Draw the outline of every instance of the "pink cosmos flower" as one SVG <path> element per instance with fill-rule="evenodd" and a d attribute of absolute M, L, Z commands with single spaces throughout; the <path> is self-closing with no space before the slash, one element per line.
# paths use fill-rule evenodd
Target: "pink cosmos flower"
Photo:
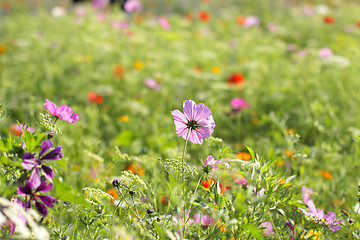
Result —
<path fill-rule="evenodd" d="M 146 86 L 155 90 L 159 90 L 161 89 L 161 85 L 155 80 L 150 78 L 147 79 L 146 78 L 144 82 Z"/>
<path fill-rule="evenodd" d="M 108 6 L 109 2 L 109 0 L 94 0 L 92 1 L 92 5 L 95 9 L 100 10 L 102 10 L 106 8 Z"/>
<path fill-rule="evenodd" d="M 123 21 L 122 22 L 118 21 L 113 21 L 112 23 L 112 27 L 116 28 L 117 29 L 125 29 L 129 27 L 131 25 L 127 22 Z"/>
<path fill-rule="evenodd" d="M 250 106 L 250 104 L 243 99 L 241 98 L 233 98 L 230 103 L 231 103 L 232 109 L 233 107 L 233 112 L 235 113 L 240 111 L 244 108 L 246 108 Z"/>
<path fill-rule="evenodd" d="M 312 7 L 312 6 L 307 5 L 307 7 L 306 5 L 303 9 L 304 14 L 308 16 L 311 15 L 315 14 L 314 13 L 314 11 Z"/>
<path fill-rule="evenodd" d="M 82 17 L 86 15 L 86 9 L 82 7 L 77 7 L 75 11 L 78 16 Z"/>
<path fill-rule="evenodd" d="M 168 24 L 168 20 L 164 17 L 160 17 L 158 20 L 160 24 L 164 30 L 170 30 L 170 27 L 171 29 L 169 22 Z"/>
<path fill-rule="evenodd" d="M 142 4 L 137 0 L 131 0 L 127 1 L 124 5 L 124 8 L 126 12 L 131 13 L 136 12 L 140 12 L 142 9 Z"/>
<path fill-rule="evenodd" d="M 328 58 L 332 57 L 333 53 L 332 53 L 331 49 L 330 49 L 326 47 L 325 48 L 321 48 L 318 53 L 320 57 L 324 59 L 328 59 Z"/>
<path fill-rule="evenodd" d="M 52 102 L 47 99 L 46 98 L 46 103 L 44 103 L 44 107 L 50 112 L 50 114 L 58 118 L 58 119 L 66 121 L 70 123 L 73 123 L 79 120 L 79 117 L 77 113 L 73 114 L 73 110 L 69 107 L 66 105 L 61 105 L 58 107 Z"/>
<path fill-rule="evenodd" d="M 312 188 L 308 188 L 305 186 L 303 186 L 302 189 L 302 195 L 304 203 L 307 205 L 309 201 L 310 196 L 313 192 L 313 189 Z"/>
<path fill-rule="evenodd" d="M 217 161 L 211 156 L 213 155 L 209 155 L 206 160 L 205 162 L 205 166 L 214 166 L 212 165 L 216 164 Z"/>
<path fill-rule="evenodd" d="M 211 110 L 202 103 L 197 105 L 194 101 L 190 100 L 186 100 L 183 104 L 183 113 L 178 110 L 174 110 L 170 113 L 173 116 L 177 134 L 185 139 L 188 138 L 188 140 L 196 144 L 202 144 L 204 139 L 209 138 L 213 132 L 215 127 L 215 123 L 213 118 L 211 114 Z"/>
<path fill-rule="evenodd" d="M 269 23 L 271 24 L 267 24 L 269 25 L 267 26 L 270 32 L 276 32 L 277 28 L 275 24 L 273 23 Z"/>
<path fill-rule="evenodd" d="M 97 15 L 98 20 L 102 22 L 104 22 L 106 20 L 106 16 L 105 13 L 101 12 L 98 12 Z"/>
<path fill-rule="evenodd" d="M 274 234 L 273 227 L 271 223 L 272 222 L 268 222 L 268 221 L 263 223 L 258 227 L 261 228 L 265 228 L 263 232 L 266 236 L 271 235 L 273 235 Z"/>
<path fill-rule="evenodd" d="M 258 26 L 260 22 L 258 18 L 259 17 L 253 16 L 247 16 L 244 23 L 243 24 L 244 27 L 247 28 L 254 27 Z"/>

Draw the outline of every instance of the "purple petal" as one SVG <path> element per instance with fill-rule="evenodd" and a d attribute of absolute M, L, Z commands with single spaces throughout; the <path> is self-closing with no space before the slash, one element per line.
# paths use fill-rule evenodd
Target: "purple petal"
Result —
<path fill-rule="evenodd" d="M 45 205 L 49 207 L 52 207 L 54 202 L 55 202 L 55 198 L 54 198 L 51 196 L 47 196 L 41 195 L 43 196 L 38 196 Z"/>
<path fill-rule="evenodd" d="M 32 172 L 30 176 L 29 180 L 32 186 L 35 188 L 39 187 L 41 183 L 39 168 L 37 167 L 35 167 Z"/>
<path fill-rule="evenodd" d="M 57 108 L 57 106 L 53 103 L 47 99 L 46 98 L 46 103 L 44 103 L 45 110 L 46 108 L 50 113 L 51 114 L 55 116 L 56 116 Z"/>
<path fill-rule="evenodd" d="M 194 101 L 190 100 L 186 100 L 185 102 L 184 100 L 183 107 L 183 111 L 186 117 L 189 121 L 194 120 L 194 119 L 196 104 Z"/>
<path fill-rule="evenodd" d="M 53 143 L 49 140 L 44 140 L 46 141 L 42 141 L 41 148 L 39 153 L 39 157 L 40 157 L 49 150 L 50 150 L 50 149 L 53 145 Z"/>
<path fill-rule="evenodd" d="M 43 165 L 42 168 L 44 174 L 47 180 L 52 183 L 53 182 L 52 178 L 54 177 L 54 171 L 50 167 Z"/>
<path fill-rule="evenodd" d="M 194 120 L 198 122 L 198 121 L 205 120 L 211 115 L 211 110 L 206 106 L 202 103 L 199 103 L 195 108 L 194 116 Z"/>
<path fill-rule="evenodd" d="M 46 181 L 43 181 L 39 187 L 38 186 L 35 192 L 45 192 L 51 190 L 53 186 L 50 182 L 50 184 L 46 186 Z"/>
<path fill-rule="evenodd" d="M 199 138 L 198 133 L 194 130 L 192 130 L 189 135 L 188 139 L 191 143 L 192 142 L 196 144 L 200 144 L 200 146 L 203 142 L 203 139 L 201 138 Z M 186 136 L 183 136 L 184 139 L 186 139 Z"/>
<path fill-rule="evenodd" d="M 60 160 L 63 156 L 62 152 L 61 154 L 62 146 L 57 146 L 57 147 L 41 158 L 41 160 Z"/>
<path fill-rule="evenodd" d="M 334 223 L 336 219 L 336 217 L 335 213 L 331 212 L 327 213 L 324 217 L 325 223 L 326 225 L 330 225 Z"/>
<path fill-rule="evenodd" d="M 79 117 L 77 113 L 73 114 L 70 118 L 70 121 L 67 122 L 72 123 L 73 123 L 78 121 L 79 119 Z"/>
<path fill-rule="evenodd" d="M 30 182 L 28 181 L 26 181 L 25 186 L 22 186 L 18 187 L 17 191 L 17 195 L 18 194 L 21 196 L 31 195 L 32 193 L 32 186 Z"/>
<path fill-rule="evenodd" d="M 26 209 L 31 208 L 31 199 L 30 199 L 26 202 L 25 207 Z"/>
<path fill-rule="evenodd" d="M 189 120 L 187 119 L 185 115 L 178 110 L 173 110 L 172 112 L 171 110 L 171 115 L 172 115 L 174 119 L 174 123 L 176 124 L 176 122 L 183 123 L 183 124 L 187 124 Z"/>
<path fill-rule="evenodd" d="M 33 168 L 36 164 L 36 160 L 37 160 L 34 156 L 33 154 L 29 153 L 25 153 L 22 158 L 23 160 L 24 161 L 20 164 L 24 167 L 23 168 L 28 170 Z"/>
<path fill-rule="evenodd" d="M 36 200 L 35 205 L 37 209 L 42 215 L 46 216 L 48 212 L 47 213 L 47 209 L 45 205 L 37 201 Z"/>
<path fill-rule="evenodd" d="M 205 163 L 205 165 L 210 166 L 214 165 L 216 162 L 216 160 L 211 156 L 213 155 L 209 155 L 206 160 Z"/>

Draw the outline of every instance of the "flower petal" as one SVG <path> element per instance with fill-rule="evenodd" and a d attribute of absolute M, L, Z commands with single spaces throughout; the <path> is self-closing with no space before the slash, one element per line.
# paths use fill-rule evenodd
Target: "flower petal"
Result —
<path fill-rule="evenodd" d="M 23 168 L 28 170 L 33 168 L 36 164 L 36 160 L 37 160 L 34 156 L 33 154 L 29 153 L 25 153 L 22 158 L 23 160 L 21 164 L 23 167 Z"/>
<path fill-rule="evenodd" d="M 62 152 L 61 154 L 62 146 L 57 146 L 57 147 L 41 158 L 41 160 L 60 160 L 63 156 Z"/>
<path fill-rule="evenodd" d="M 43 181 L 39 187 L 38 186 L 35 192 L 45 192 L 51 190 L 53 186 L 50 182 L 50 184 L 46 186 L 46 181 Z"/>
<path fill-rule="evenodd" d="M 32 193 L 32 186 L 30 182 L 28 181 L 26 181 L 25 184 L 25 186 L 19 186 L 17 190 L 17 194 L 19 194 L 21 196 L 31 195 Z"/>
<path fill-rule="evenodd" d="M 186 100 L 185 102 L 184 100 L 183 107 L 183 111 L 186 117 L 189 121 L 194 120 L 194 119 L 196 104 L 194 101 L 190 100 Z"/>
<path fill-rule="evenodd" d="M 47 216 L 48 212 L 47 213 L 47 209 L 45 205 L 37 201 L 36 200 L 35 205 L 37 209 L 43 216 Z"/>
<path fill-rule="evenodd" d="M 175 121 L 180 122 L 185 124 L 188 123 L 188 120 L 185 115 L 178 110 L 175 110 L 171 111 L 171 113 L 172 117 L 173 115 L 174 121 L 175 123 Z"/>
<path fill-rule="evenodd" d="M 49 207 L 52 207 L 54 202 L 55 202 L 55 198 L 51 197 L 53 196 L 48 196 L 42 195 L 40 196 L 38 196 L 45 205 Z"/>
<path fill-rule="evenodd" d="M 53 145 L 53 143 L 49 140 L 44 140 L 46 141 L 42 141 L 41 146 L 40 152 L 39 153 L 39 157 L 40 157 L 49 150 L 50 150 L 50 149 Z"/>
<path fill-rule="evenodd" d="M 54 171 L 49 167 L 44 165 L 42 166 L 42 170 L 44 174 L 44 175 L 48 181 L 52 183 L 53 182 L 52 178 L 54 177 Z"/>
<path fill-rule="evenodd" d="M 31 173 L 29 180 L 32 186 L 35 188 L 39 187 L 41 183 L 39 168 L 37 167 L 35 167 Z"/>
<path fill-rule="evenodd" d="M 193 120 L 198 121 L 207 119 L 211 114 L 211 110 L 206 106 L 202 103 L 199 103 L 195 108 L 194 116 Z"/>
<path fill-rule="evenodd" d="M 45 110 L 46 108 L 50 113 L 51 114 L 56 116 L 57 108 L 57 106 L 52 102 L 47 99 L 46 98 L 46 103 L 44 103 Z"/>

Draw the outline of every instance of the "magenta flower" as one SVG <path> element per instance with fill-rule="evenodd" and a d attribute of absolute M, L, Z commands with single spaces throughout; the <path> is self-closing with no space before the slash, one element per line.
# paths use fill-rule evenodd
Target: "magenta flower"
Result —
<path fill-rule="evenodd" d="M 85 16 L 86 14 L 86 9 L 82 7 L 77 7 L 75 10 L 76 14 L 81 17 Z"/>
<path fill-rule="evenodd" d="M 336 221 L 336 217 L 335 213 L 331 212 L 328 212 L 324 217 L 325 223 L 331 230 L 336 231 L 340 230 L 342 226 L 342 224 L 341 224 L 343 220 L 340 220 Z"/>
<path fill-rule="evenodd" d="M 79 117 L 77 113 L 73 114 L 73 110 L 69 107 L 66 105 L 61 105 L 58 107 L 52 102 L 47 99 L 46 98 L 46 103 L 44 103 L 44 106 L 50 113 L 51 114 L 58 118 L 58 119 L 66 121 L 70 123 L 73 123 L 79 120 Z"/>
<path fill-rule="evenodd" d="M 45 216 L 48 214 L 46 206 L 48 207 L 52 207 L 54 202 L 55 202 L 55 198 L 51 197 L 52 196 L 39 195 L 40 192 L 44 192 L 48 191 L 52 189 L 52 184 L 46 185 L 46 181 L 42 182 L 38 187 L 36 187 L 30 182 L 32 181 L 26 181 L 25 186 L 22 186 L 18 187 L 17 193 L 21 196 L 30 196 L 30 199 L 26 202 L 25 207 L 26 209 L 31 208 L 31 202 L 35 200 L 35 206 L 40 213 Z"/>
<path fill-rule="evenodd" d="M 130 24 L 128 22 L 124 21 L 113 21 L 111 24 L 114 28 L 119 29 L 124 29 L 129 28 Z"/>
<path fill-rule="evenodd" d="M 164 17 L 160 17 L 158 20 L 160 25 L 161 25 L 164 30 L 170 30 L 170 27 L 171 29 L 169 22 L 168 24 L 168 20 Z"/>
<path fill-rule="evenodd" d="M 173 116 L 177 134 L 185 139 L 188 138 L 188 140 L 196 144 L 202 144 L 204 139 L 209 138 L 213 132 L 215 127 L 215 123 L 211 114 L 211 110 L 202 103 L 197 105 L 194 101 L 190 100 L 186 100 L 183 104 L 183 113 L 178 110 L 174 110 L 170 113 Z"/>
<path fill-rule="evenodd" d="M 137 0 L 130 0 L 126 2 L 125 1 L 124 7 L 125 11 L 129 13 L 138 12 L 140 12 L 142 9 L 142 4 Z"/>
<path fill-rule="evenodd" d="M 266 221 L 268 222 L 264 222 L 258 227 L 261 228 L 265 228 L 263 232 L 265 234 L 263 235 L 269 236 L 267 235 L 272 235 L 274 234 L 273 227 L 271 223 L 272 222 Z"/>
<path fill-rule="evenodd" d="M 209 155 L 206 160 L 205 162 L 205 166 L 214 166 L 212 165 L 216 164 L 217 161 L 211 156 L 213 155 Z"/>
<path fill-rule="evenodd" d="M 98 10 L 103 10 L 108 6 L 109 2 L 109 0 L 93 0 L 92 3 L 93 8 L 97 9 Z"/>
<path fill-rule="evenodd" d="M 326 47 L 325 48 L 321 48 L 318 53 L 320 57 L 324 59 L 328 59 L 328 58 L 332 57 L 333 53 L 332 53 L 331 49 L 330 49 Z"/>
<path fill-rule="evenodd" d="M 236 113 L 240 111 L 244 108 L 247 108 L 251 105 L 243 99 L 241 98 L 233 98 L 230 103 L 231 103 L 232 109 L 233 107 L 233 112 Z"/>
<path fill-rule="evenodd" d="M 51 183 L 54 176 L 54 172 L 50 167 L 43 165 L 44 161 L 47 160 L 59 160 L 64 156 L 61 152 L 62 146 L 58 146 L 54 149 L 49 152 L 48 152 L 52 146 L 54 144 L 49 140 L 45 140 L 47 141 L 42 141 L 41 148 L 37 159 L 34 155 L 35 154 L 30 153 L 26 153 L 22 156 L 23 162 L 21 163 L 23 167 L 24 168 L 28 170 L 33 169 L 29 179 L 34 187 L 38 187 L 39 186 L 41 182 L 40 175 L 40 169 L 41 167 L 42 171 L 47 180 L 48 179 Z"/>

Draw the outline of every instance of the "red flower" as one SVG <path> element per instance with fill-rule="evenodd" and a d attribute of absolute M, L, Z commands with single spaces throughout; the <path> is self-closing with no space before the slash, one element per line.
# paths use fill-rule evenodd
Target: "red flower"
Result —
<path fill-rule="evenodd" d="M 199 19 L 203 20 L 201 21 L 208 22 L 210 20 L 210 16 L 207 12 L 203 11 L 200 11 L 198 14 Z"/>
<path fill-rule="evenodd" d="M 334 24 L 335 22 L 335 18 L 331 16 L 324 16 L 323 19 L 324 22 L 328 24 Z"/>
<path fill-rule="evenodd" d="M 235 85 L 242 84 L 245 80 L 244 76 L 242 74 L 238 73 L 235 73 L 233 74 L 229 77 L 227 81 L 229 83 L 227 84 Z"/>
<path fill-rule="evenodd" d="M 211 188 L 214 183 L 214 180 L 213 179 L 210 179 L 206 180 L 202 180 L 201 182 L 205 188 Z"/>
<path fill-rule="evenodd" d="M 94 92 L 90 92 L 89 91 L 88 96 L 90 103 L 94 103 L 101 104 L 103 103 L 103 99 L 102 95 L 98 94 L 97 94 Z"/>
<path fill-rule="evenodd" d="M 359 27 L 360 29 L 360 21 L 359 19 L 356 23 L 357 27 Z"/>

